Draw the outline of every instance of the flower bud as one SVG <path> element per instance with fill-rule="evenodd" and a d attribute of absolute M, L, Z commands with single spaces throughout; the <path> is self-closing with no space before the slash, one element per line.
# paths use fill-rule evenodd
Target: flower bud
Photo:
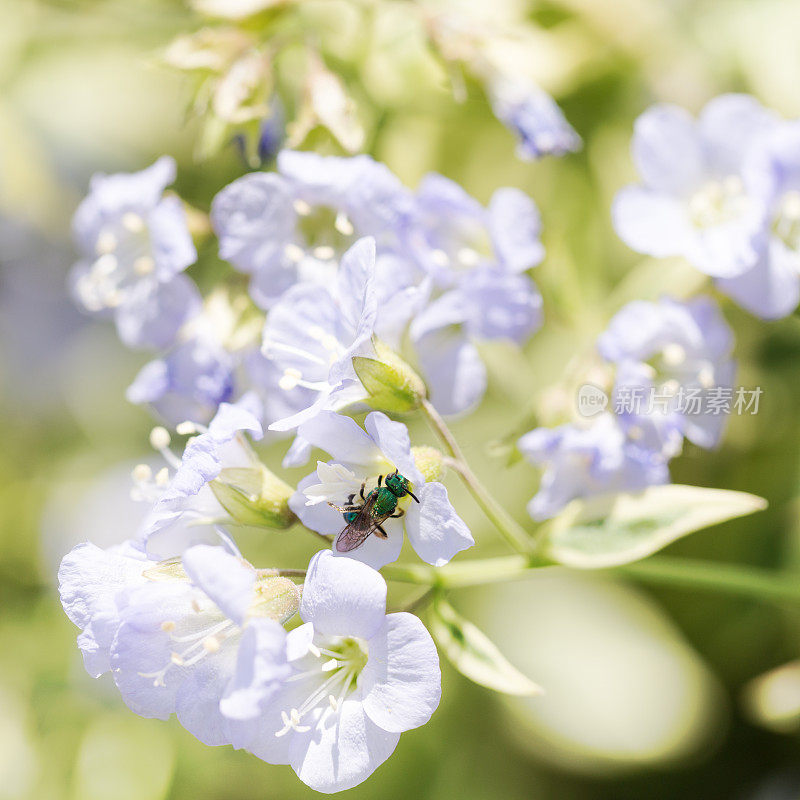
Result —
<path fill-rule="evenodd" d="M 378 359 L 357 356 L 352 359 L 354 369 L 369 396 L 367 401 L 374 409 L 394 413 L 402 413 L 412 411 L 419 407 L 421 401 L 427 394 L 426 386 L 419 376 L 400 356 L 380 342 L 376 340 L 375 348 Z"/>
<path fill-rule="evenodd" d="M 446 472 L 443 455 L 438 449 L 428 446 L 415 446 L 411 450 L 416 466 L 425 478 L 426 482 L 441 481 Z"/>
<path fill-rule="evenodd" d="M 218 477 L 209 484 L 217 500 L 237 523 L 256 527 L 287 528 L 294 522 L 294 515 L 287 503 L 295 490 L 272 473 L 264 466 L 260 464 L 253 467 L 222 469 Z"/>
<path fill-rule="evenodd" d="M 287 578 L 269 575 L 269 570 L 258 571 L 260 572 L 254 587 L 255 599 L 248 610 L 248 617 L 268 617 L 277 621 L 282 624 L 292 617 L 299 609 L 301 593 L 300 587 Z"/>

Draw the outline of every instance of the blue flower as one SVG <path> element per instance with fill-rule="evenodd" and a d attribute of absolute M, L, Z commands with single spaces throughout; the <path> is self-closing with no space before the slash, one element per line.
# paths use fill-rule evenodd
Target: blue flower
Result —
<path fill-rule="evenodd" d="M 187 227 L 184 211 L 178 197 L 163 197 L 164 188 L 175 178 L 175 163 L 171 158 L 163 157 L 148 168 L 135 174 L 95 175 L 92 179 L 89 194 L 78 207 L 73 220 L 73 233 L 82 258 L 74 266 L 70 279 L 74 297 L 86 312 L 115 316 L 122 340 L 130 346 L 161 348 L 171 344 L 178 330 L 199 309 L 199 296 L 194 283 L 178 275 L 196 260 L 197 254 Z"/>
<path fill-rule="evenodd" d="M 180 723 L 206 745 L 221 745 L 231 742 L 230 723 L 219 708 L 224 700 L 236 705 L 243 671 L 251 669 L 250 655 L 257 646 L 262 670 L 261 698 L 277 691 L 291 671 L 286 663 L 285 632 L 278 622 L 263 615 L 262 576 L 237 553 L 202 544 L 185 551 L 180 562 L 150 562 L 129 544 L 106 551 L 85 543 L 74 549 L 63 559 L 59 574 L 61 601 L 70 619 L 83 630 L 78 639 L 89 671 L 95 677 L 110 669 L 124 702 L 140 716 L 164 719 L 175 713 Z M 297 593 L 296 587 L 288 581 L 284 580 L 283 591 Z"/>
<path fill-rule="evenodd" d="M 774 116 L 750 96 L 730 94 L 718 97 L 708 103 L 696 121 L 682 108 L 664 104 L 652 107 L 637 119 L 632 145 L 633 158 L 642 180 L 642 185 L 626 187 L 619 192 L 614 202 L 613 217 L 617 233 L 632 249 L 654 256 L 684 256 L 697 268 L 714 277 L 730 278 L 742 274 L 754 266 L 758 258 L 757 241 L 763 229 L 765 214 L 763 201 L 748 190 L 743 172 L 750 149 L 777 124 Z"/>
<path fill-rule="evenodd" d="M 518 442 L 518 448 L 531 463 L 544 468 L 538 492 L 528 504 L 528 511 L 534 519 L 541 520 L 554 516 L 571 500 L 600 494 L 624 491 L 633 491 L 669 482 L 669 475 L 666 460 L 658 453 L 650 452 L 628 439 L 613 414 L 602 413 L 593 420 L 589 427 L 583 428 L 568 424 L 552 429 L 538 428 L 524 435 Z"/>
<path fill-rule="evenodd" d="M 489 84 L 489 94 L 495 116 L 518 137 L 517 156 L 525 160 L 537 159 L 549 155 L 561 156 L 569 152 L 577 151 L 581 146 L 581 139 L 567 121 L 554 99 L 537 86 L 526 81 L 506 78 L 497 78 Z"/>
<path fill-rule="evenodd" d="M 220 241 L 220 257 L 231 262 L 238 269 L 252 275 L 250 290 L 253 299 L 265 309 L 274 305 L 288 288 L 298 282 L 328 283 L 334 276 L 338 260 L 346 249 L 360 237 L 373 236 L 381 252 L 394 249 L 410 204 L 410 193 L 385 166 L 364 155 L 351 158 L 325 157 L 309 152 L 282 151 L 277 158 L 278 173 L 252 173 L 235 181 L 219 193 L 212 204 L 211 219 Z"/>
<path fill-rule="evenodd" d="M 212 491 L 211 484 L 225 469 L 258 470 L 259 464 L 243 435 L 247 432 L 255 441 L 262 438 L 261 403 L 254 393 L 247 393 L 235 404 L 222 403 L 208 427 L 186 422 L 180 431 L 200 434 L 190 439 L 180 460 L 169 448 L 169 435 L 165 429 L 155 428 L 150 441 L 164 458 L 167 465 L 154 476 L 148 466 L 142 465 L 134 470 L 135 498 L 152 503 L 152 508 L 144 521 L 140 535 L 142 544 L 149 557 L 162 559 L 173 558 L 195 544 L 229 542 L 227 534 L 215 524 L 227 518 L 227 513 Z M 170 477 L 169 468 L 175 469 Z"/>
<path fill-rule="evenodd" d="M 177 345 L 163 356 L 146 364 L 140 371 L 127 391 L 126 396 L 129 401 L 136 404 L 148 404 L 167 424 L 174 425 L 186 420 L 205 423 L 214 415 L 220 403 L 230 400 L 234 393 L 233 359 L 221 346 L 208 336 L 199 335 Z"/>
<path fill-rule="evenodd" d="M 316 791 L 327 793 L 342 791 L 361 783 L 393 753 L 402 732 L 424 725 L 440 704 L 441 678 L 437 649 L 430 635 L 418 617 L 405 612 L 386 614 L 386 582 L 378 572 L 353 560 L 334 558 L 329 551 L 320 551 L 310 561 L 299 612 L 304 624 L 287 633 L 285 651 L 291 674 L 286 678 L 281 672 L 285 663 L 276 658 L 271 640 L 267 640 L 262 657 L 261 648 L 253 648 L 249 664 L 242 664 L 241 688 L 249 701 L 234 709 L 226 698 L 221 705 L 228 718 L 234 746 L 242 747 L 271 764 L 290 764 L 300 779 Z M 280 681 L 278 691 L 272 690 L 276 675 Z"/>
<path fill-rule="evenodd" d="M 308 390 L 308 394 L 296 395 L 301 404 L 293 414 L 270 425 L 271 430 L 283 431 L 292 429 L 324 410 L 340 408 L 366 398 L 366 393 L 358 380 L 351 359 L 357 355 L 374 356 L 372 341 L 377 314 L 377 297 L 375 285 L 375 241 L 368 237 L 358 241 L 344 255 L 332 282 L 327 286 L 312 284 L 297 284 L 269 312 L 265 326 L 262 352 L 282 371 L 278 387 L 288 392 L 300 387 Z"/>
<path fill-rule="evenodd" d="M 490 267 L 482 267 L 464 275 L 459 281 L 457 288 L 447 291 L 418 314 L 411 324 L 410 331 L 425 376 L 429 386 L 432 401 L 439 411 L 446 415 L 463 413 L 477 404 L 484 394 L 487 382 L 486 370 L 475 343 L 506 339 L 521 344 L 540 327 L 542 319 L 542 301 L 535 284 L 525 275 L 510 274 Z"/>
<path fill-rule="evenodd" d="M 771 135 L 764 137 L 752 148 L 744 168 L 744 178 L 749 190 L 765 208 L 766 223 L 756 243 L 757 259 L 752 267 L 742 274 L 717 281 L 718 286 L 746 309 L 762 318 L 771 319 L 786 316 L 794 310 L 800 301 L 800 122 L 794 121 L 780 124 Z"/>
<path fill-rule="evenodd" d="M 604 358 L 617 364 L 614 401 L 623 427 L 630 439 L 650 450 L 660 450 L 668 459 L 680 452 L 683 436 L 702 447 L 712 447 L 719 441 L 727 416 L 708 407 L 709 394 L 726 390 L 731 393 L 735 367 L 732 357 L 733 335 L 714 301 L 706 297 L 698 297 L 684 304 L 666 297 L 656 303 L 637 301 L 628 304 L 616 314 L 598 340 L 598 350 Z"/>

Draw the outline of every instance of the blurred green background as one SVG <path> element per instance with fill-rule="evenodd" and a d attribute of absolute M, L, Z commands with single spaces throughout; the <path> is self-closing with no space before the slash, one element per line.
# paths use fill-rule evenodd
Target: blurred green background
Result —
<path fill-rule="evenodd" d="M 73 544 L 88 539 L 107 546 L 131 534 L 144 511 L 128 499 L 130 467 L 145 458 L 149 416 L 126 402 L 122 393 L 147 355 L 124 350 L 111 326 L 84 318 L 69 304 L 64 281 L 73 256 L 68 223 L 93 171 L 139 170 L 164 152 L 179 160 L 178 193 L 204 211 L 217 191 L 244 170 L 232 147 L 200 164 L 192 156 L 199 126 L 186 120 L 187 79 L 159 65 L 158 54 L 175 34 L 200 28 L 201 20 L 181 3 L 158 0 L 0 0 L 0 375 L 3 442 L 0 448 L 0 798 L 40 800 L 243 800 L 312 796 L 287 767 L 272 767 L 231 748 L 206 749 L 176 724 L 137 718 L 122 705 L 108 676 L 94 682 L 83 671 L 73 627 L 60 608 L 54 584 L 59 559 Z M 557 98 L 586 145 L 579 155 L 529 165 L 515 160 L 511 135 L 494 119 L 480 90 L 469 84 L 466 102 L 453 103 L 440 74 L 404 31 L 407 3 L 380 3 L 385 20 L 367 49 L 358 101 L 382 125 L 368 137 L 371 151 L 412 187 L 430 169 L 456 179 L 484 203 L 498 185 L 517 185 L 533 195 L 542 211 L 547 258 L 534 274 L 545 298 L 546 324 L 523 354 L 499 345 L 486 349 L 492 384 L 480 411 L 453 426 L 476 470 L 521 522 L 538 477 L 524 462 L 509 466 L 487 446 L 542 422 L 558 421 L 571 402 L 571 386 L 560 380 L 566 362 L 587 349 L 613 312 L 628 299 L 697 291 L 703 278 L 681 263 L 642 261 L 614 236 L 608 211 L 614 192 L 634 177 L 627 150 L 633 119 L 655 100 L 675 101 L 695 111 L 720 91 L 748 91 L 786 116 L 800 116 L 800 5 L 794 0 L 564 0 L 560 2 L 471 1 L 457 5 L 502 20 L 524 19 L 538 31 L 530 62 L 537 77 Z M 490 635 L 513 663 L 546 688 L 545 697 L 510 701 L 472 684 L 444 664 L 444 701 L 428 726 L 404 735 L 394 756 L 350 796 L 368 798 L 546 798 L 600 800 L 680 798 L 800 798 L 800 744 L 793 711 L 800 703 L 797 676 L 790 673 L 772 704 L 754 703 L 750 680 L 800 656 L 800 609 L 693 591 L 628 585 L 604 576 L 549 570 L 525 581 L 455 593 L 451 601 Z M 800 321 L 796 316 L 768 325 L 720 300 L 736 335 L 740 384 L 764 388 L 760 414 L 733 419 L 723 446 L 713 454 L 689 447 L 671 469 L 676 482 L 746 490 L 769 498 L 769 511 L 696 534 L 667 553 L 800 571 L 800 531 L 797 524 L 800 454 Z M 313 543 L 292 532 L 245 534 L 240 545 L 252 560 L 301 567 L 314 551 Z M 450 481 L 451 495 L 487 555 L 504 550 L 460 485 Z M 191 273 L 207 286 L 221 268 L 209 242 Z M 344 2 L 326 1 L 332 23 L 363 39 Z M 266 462 L 277 469 L 285 444 L 268 448 Z M 411 424 L 416 443 L 433 442 L 424 427 Z"/>

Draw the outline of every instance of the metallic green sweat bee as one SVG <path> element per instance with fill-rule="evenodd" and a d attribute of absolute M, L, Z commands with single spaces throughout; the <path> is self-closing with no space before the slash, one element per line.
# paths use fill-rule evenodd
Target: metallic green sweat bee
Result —
<path fill-rule="evenodd" d="M 379 475 L 377 486 L 365 496 L 365 483 L 362 483 L 360 491 L 361 504 L 354 504 L 355 494 L 350 494 L 347 505 L 342 507 L 329 503 L 334 508 L 342 513 L 346 525 L 338 535 L 336 541 L 336 551 L 341 552 L 348 552 L 357 548 L 373 533 L 385 540 L 388 535 L 381 525 L 386 519 L 400 517 L 404 514 L 404 510 L 397 511 L 398 500 L 407 495 L 411 496 L 416 503 L 420 502 L 410 489 L 410 481 L 397 471 L 385 477 Z"/>

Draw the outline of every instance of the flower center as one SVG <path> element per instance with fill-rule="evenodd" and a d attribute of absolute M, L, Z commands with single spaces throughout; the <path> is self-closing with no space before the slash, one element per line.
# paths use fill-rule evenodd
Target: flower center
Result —
<path fill-rule="evenodd" d="M 721 180 L 711 181 L 707 183 L 691 196 L 689 203 L 689 211 L 691 220 L 695 227 L 703 229 L 728 222 L 742 214 L 748 203 L 743 184 L 739 176 L 731 175 Z"/>
<path fill-rule="evenodd" d="M 142 277 L 152 274 L 155 269 L 155 263 L 151 253 L 149 233 L 142 216 L 134 212 L 124 213 L 119 222 L 104 227 L 98 235 L 95 247 L 95 258 L 86 274 L 78 281 L 76 288 L 81 299 L 88 309 L 98 311 L 105 308 L 115 308 L 123 301 L 125 293 Z"/>
<path fill-rule="evenodd" d="M 358 637 L 327 637 L 318 645 L 312 644 L 309 648 L 311 663 L 303 662 L 309 667 L 290 676 L 287 681 L 308 684 L 309 693 L 299 707 L 292 708 L 281 712 L 283 727 L 274 733 L 276 737 L 281 737 L 292 731 L 302 733 L 311 729 L 312 725 L 303 723 L 303 719 L 316 710 L 321 712 L 314 725 L 328 709 L 335 714 L 339 712 L 345 698 L 356 688 L 359 676 L 368 661 L 368 646 L 366 641 Z"/>
<path fill-rule="evenodd" d="M 793 190 L 783 194 L 777 213 L 773 222 L 772 230 L 774 234 L 788 249 L 796 251 L 800 249 L 800 191 Z"/>
<path fill-rule="evenodd" d="M 168 634 L 172 648 L 168 661 L 161 669 L 147 673 L 137 673 L 142 677 L 152 679 L 154 687 L 164 687 L 167 674 L 176 668 L 191 668 L 210 655 L 217 653 L 224 644 L 233 637 L 239 635 L 240 629 L 236 624 L 224 616 L 210 600 L 195 598 L 192 602 L 192 613 L 179 620 L 166 620 L 161 623 L 160 627 L 163 632 Z"/>

